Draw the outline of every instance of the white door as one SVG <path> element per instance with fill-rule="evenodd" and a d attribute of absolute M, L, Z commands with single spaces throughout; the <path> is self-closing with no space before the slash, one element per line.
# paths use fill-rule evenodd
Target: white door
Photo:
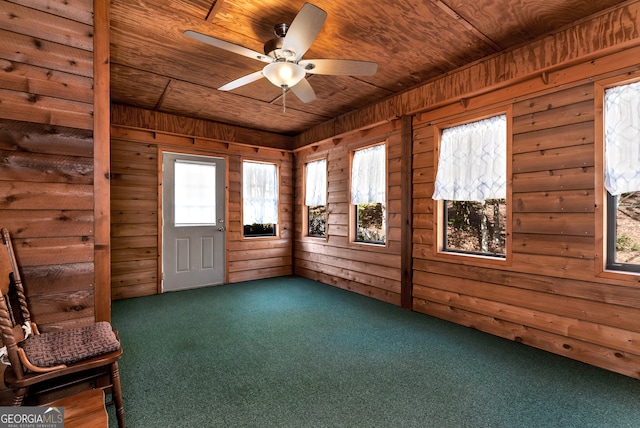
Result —
<path fill-rule="evenodd" d="M 162 261 L 163 275 L 162 288 L 163 292 L 181 290 L 225 283 L 225 159 L 212 157 L 163 152 L 163 165 L 162 224 L 163 242 Z"/>

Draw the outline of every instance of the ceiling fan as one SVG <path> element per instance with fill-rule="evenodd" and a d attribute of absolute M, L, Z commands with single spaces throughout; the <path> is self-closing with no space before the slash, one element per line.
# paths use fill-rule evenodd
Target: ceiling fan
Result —
<path fill-rule="evenodd" d="M 334 75 L 360 75 L 367 76 L 375 74 L 378 63 L 355 60 L 325 59 L 303 60 L 303 56 L 317 37 L 327 17 L 327 12 L 310 3 L 305 3 L 290 25 L 284 24 L 279 24 L 274 27 L 275 38 L 265 42 L 263 54 L 244 47 L 191 30 L 184 31 L 184 35 L 227 51 L 267 63 L 263 69 L 232 81 L 217 89 L 229 91 L 266 77 L 269 81 L 283 90 L 283 110 L 286 109 L 284 96 L 289 88 L 302 102 L 307 103 L 313 101 L 316 97 L 315 92 L 305 77 L 307 73 L 311 74 Z"/>

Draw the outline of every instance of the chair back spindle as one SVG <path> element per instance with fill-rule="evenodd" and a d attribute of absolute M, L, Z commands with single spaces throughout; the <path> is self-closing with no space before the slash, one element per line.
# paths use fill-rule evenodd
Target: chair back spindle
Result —
<path fill-rule="evenodd" d="M 13 291 L 16 299 L 23 302 L 26 308 L 26 300 L 22 286 L 8 230 L 3 228 L 1 231 L 3 244 L 0 250 L 0 334 L 2 339 L 2 343 L 5 348 L 8 359 L 12 367 L 18 367 L 19 369 L 15 371 L 16 377 L 22 378 L 24 371 L 18 353 L 18 343 L 24 339 L 24 335 L 20 323 L 16 321 L 11 295 Z M 29 315 L 27 310 L 27 319 L 30 319 Z M 18 290 L 17 284 L 21 285 Z"/>

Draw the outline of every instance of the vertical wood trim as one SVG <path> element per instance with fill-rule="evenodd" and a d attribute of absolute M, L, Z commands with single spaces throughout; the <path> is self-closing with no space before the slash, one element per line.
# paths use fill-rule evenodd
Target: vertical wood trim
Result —
<path fill-rule="evenodd" d="M 513 236 L 514 232 L 513 215 L 514 211 L 513 202 L 513 105 L 509 105 L 502 112 L 499 110 L 495 113 L 499 114 L 506 113 L 507 121 L 507 136 L 506 159 L 506 184 L 507 188 L 506 197 L 506 205 L 507 209 L 506 216 L 506 228 L 505 247 L 506 251 L 505 258 L 507 265 L 511 266 L 513 259 L 514 248 L 513 247 Z"/>
<path fill-rule="evenodd" d="M 347 193 L 348 215 L 347 226 L 348 230 L 347 234 L 348 240 L 348 245 L 352 245 L 356 239 L 355 228 L 356 230 L 355 220 L 357 211 L 352 202 L 352 187 L 353 155 L 355 150 L 359 148 L 354 148 L 352 147 L 347 150 L 348 157 L 347 182 L 348 180 Z M 388 169 L 388 160 L 385 154 L 385 161 Z M 384 197 L 388 198 L 388 189 Z M 327 226 L 327 234 L 328 230 L 329 226 Z M 387 145 L 386 141 L 384 145 Z M 327 219 L 328 221 L 328 214 Z"/>
<path fill-rule="evenodd" d="M 610 87 L 627 84 L 639 81 L 638 75 L 632 77 L 626 73 L 625 74 L 604 79 L 594 82 L 594 133 L 595 155 L 595 173 L 594 182 L 595 188 L 594 192 L 595 200 L 595 237 L 594 259 L 595 275 L 600 277 L 611 278 L 624 278 L 625 273 L 606 271 L 607 257 L 607 192 L 604 185 L 605 171 L 605 166 L 604 101 L 605 90 Z"/>
<path fill-rule="evenodd" d="M 231 201 L 230 197 L 231 193 L 231 179 L 230 175 L 231 169 L 231 156 L 228 154 L 224 154 L 225 162 L 225 212 L 224 216 L 225 238 L 225 277 L 225 284 L 229 284 L 230 273 L 229 269 L 230 261 L 230 251 L 229 249 L 231 240 L 230 237 L 230 230 L 229 226 Z"/>
<path fill-rule="evenodd" d="M 412 116 L 404 115 L 401 119 L 401 145 L 402 149 L 401 162 L 401 181 L 402 185 L 401 198 L 401 225 L 402 223 L 401 235 L 401 306 L 406 309 L 412 309 L 412 273 L 413 269 L 412 262 L 412 221 L 413 217 L 412 206 L 413 206 L 412 199 L 413 194 L 412 187 L 412 153 L 413 139 Z"/>
<path fill-rule="evenodd" d="M 305 182 L 306 176 L 303 172 L 301 177 L 297 177 L 298 169 L 294 153 L 293 157 L 292 168 L 292 202 L 291 211 L 292 225 L 291 254 L 292 254 L 291 261 L 291 270 L 293 274 L 295 271 L 296 259 L 295 255 L 297 246 L 296 231 L 296 220 L 298 215 L 298 211 L 300 211 L 300 217 L 303 221 L 302 222 L 300 231 L 301 237 L 305 236 L 304 219 L 304 199 L 302 199 L 302 205 L 298 204 L 297 201 L 298 195 L 296 195 L 296 183 L 302 183 L 302 198 L 306 197 Z M 328 203 L 328 199 L 325 202 L 325 214 Z M 325 184 L 328 190 L 328 180 Z M 326 221 L 325 223 L 325 238 L 326 236 Z M 302 169 L 303 171 L 305 167 L 303 163 Z"/>
<path fill-rule="evenodd" d="M 594 85 L 594 133 L 595 155 L 595 172 L 594 183 L 595 187 L 594 191 L 595 197 L 595 244 L 594 255 L 595 275 L 599 275 L 605 270 L 606 262 L 606 256 L 605 252 L 607 235 L 605 218 L 606 216 L 606 192 L 604 188 L 604 120 L 603 116 L 604 112 L 604 95 L 605 87 L 597 81 Z"/>
<path fill-rule="evenodd" d="M 163 258 L 163 239 L 164 223 L 163 219 L 164 215 L 163 209 L 164 195 L 164 163 L 163 154 L 165 151 L 162 147 L 158 146 L 156 147 L 157 153 L 157 204 L 157 274 L 157 294 L 162 294 L 163 290 L 164 273 Z"/>
<path fill-rule="evenodd" d="M 96 321 L 111 321 L 111 276 L 110 237 L 110 100 L 109 96 L 110 76 L 109 25 L 109 0 L 94 0 L 94 56 L 93 60 L 94 78 L 94 204 L 94 288 L 95 316 Z"/>

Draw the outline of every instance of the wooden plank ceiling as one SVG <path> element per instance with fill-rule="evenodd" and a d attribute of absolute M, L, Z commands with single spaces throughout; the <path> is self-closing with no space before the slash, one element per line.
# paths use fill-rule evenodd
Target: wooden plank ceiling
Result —
<path fill-rule="evenodd" d="M 379 65 L 376 75 L 364 77 L 306 75 L 318 98 L 305 105 L 292 94 L 286 96 L 287 110 L 283 114 L 281 89 L 263 79 L 229 92 L 216 90 L 228 82 L 261 69 L 265 64 L 197 41 L 183 35 L 184 30 L 191 29 L 260 52 L 265 42 L 273 37 L 273 26 L 279 23 L 290 23 L 304 4 L 303 0 L 111 0 L 111 92 L 112 102 L 295 136 L 316 125 L 408 89 L 466 64 L 546 35 L 579 20 L 624 2 L 620 0 L 423 0 L 396 0 L 389 2 L 374 0 L 312 0 L 313 4 L 325 10 L 328 16 L 319 35 L 303 59 L 330 58 L 376 61 Z"/>

